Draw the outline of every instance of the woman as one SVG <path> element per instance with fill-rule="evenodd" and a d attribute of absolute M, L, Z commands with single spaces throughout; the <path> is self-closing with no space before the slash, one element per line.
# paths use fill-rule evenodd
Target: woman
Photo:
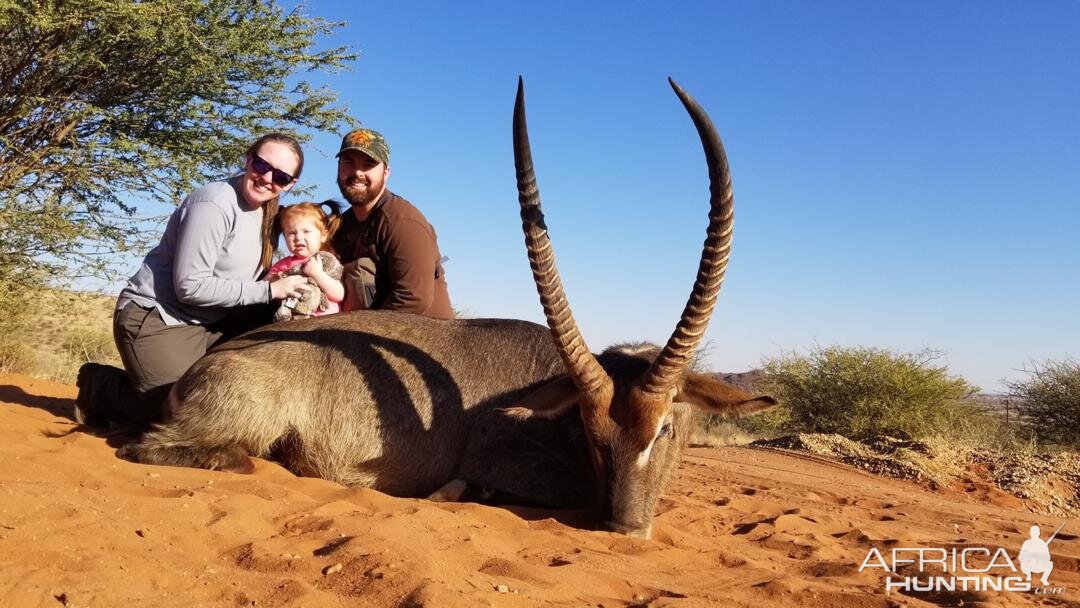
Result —
<path fill-rule="evenodd" d="M 114 338 L 127 373 L 113 367 L 89 363 L 80 368 L 75 416 L 78 422 L 94 426 L 131 423 L 139 426 L 161 417 L 161 406 L 172 384 L 213 345 L 269 321 L 270 301 L 303 295 L 305 276 L 289 276 L 271 283 L 258 279 L 270 265 L 275 245 L 274 225 L 279 196 L 294 186 L 303 168 L 303 153 L 297 141 L 290 136 L 274 133 L 259 138 L 245 152 L 243 173 L 223 182 L 210 183 L 189 194 L 169 219 L 160 244 L 151 250 L 120 294 L 114 314 Z"/>

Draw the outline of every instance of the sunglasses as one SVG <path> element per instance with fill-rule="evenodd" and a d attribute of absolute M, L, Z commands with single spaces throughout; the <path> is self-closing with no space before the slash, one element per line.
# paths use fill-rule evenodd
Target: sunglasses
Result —
<path fill-rule="evenodd" d="M 262 175 L 269 171 L 272 171 L 272 182 L 280 187 L 285 187 L 294 181 L 294 177 L 288 173 L 274 167 L 268 162 L 259 156 L 253 154 L 251 158 L 251 168 L 257 175 Z"/>

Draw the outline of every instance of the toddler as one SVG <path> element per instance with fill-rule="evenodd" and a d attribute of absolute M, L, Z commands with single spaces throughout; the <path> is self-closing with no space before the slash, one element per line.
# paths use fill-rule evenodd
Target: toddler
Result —
<path fill-rule="evenodd" d="M 342 266 L 332 251 L 331 238 L 340 224 L 340 210 L 331 200 L 320 204 L 305 202 L 283 208 L 278 215 L 279 230 L 291 255 L 278 261 L 270 268 L 268 280 L 272 282 L 289 275 L 302 275 L 307 277 L 311 288 L 300 298 L 285 299 L 274 315 L 275 321 L 326 315 L 340 312 L 339 304 L 344 298 L 344 287 L 341 281 Z M 323 213 L 324 206 L 329 213 Z"/>

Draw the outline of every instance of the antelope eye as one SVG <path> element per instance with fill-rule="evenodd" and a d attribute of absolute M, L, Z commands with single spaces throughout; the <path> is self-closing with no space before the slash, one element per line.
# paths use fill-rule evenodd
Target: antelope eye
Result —
<path fill-rule="evenodd" d="M 657 438 L 664 437 L 671 433 L 671 423 L 669 422 L 663 425 L 660 430 L 658 434 Z"/>

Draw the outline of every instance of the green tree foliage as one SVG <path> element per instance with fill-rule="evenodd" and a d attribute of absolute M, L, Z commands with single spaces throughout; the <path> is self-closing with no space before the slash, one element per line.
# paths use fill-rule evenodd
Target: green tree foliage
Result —
<path fill-rule="evenodd" d="M 978 390 L 961 378 L 950 377 L 946 368 L 935 364 L 941 353 L 930 350 L 912 354 L 894 352 L 881 348 L 832 346 L 816 348 L 806 355 L 791 353 L 766 361 L 763 367 L 763 376 L 757 385 L 759 391 L 772 395 L 782 403 L 781 407 L 760 417 L 762 424 L 789 431 L 835 433 L 858 439 L 884 435 L 909 438 L 916 438 L 934 434 L 956 423 L 970 412 L 965 408 L 958 408 L 957 402 Z"/>
<path fill-rule="evenodd" d="M 302 72 L 338 72 L 356 57 L 345 47 L 318 50 L 315 40 L 341 25 L 259 0 L 0 0 L 0 185 L 0 230 L 6 236 L 0 248 L 0 285 L 39 285 L 43 277 L 60 274 L 106 277 L 115 253 L 131 250 L 156 239 L 128 201 L 143 200 L 174 204 L 195 186 L 235 171 L 246 144 L 269 130 L 292 132 L 337 130 L 351 121 L 332 92 L 302 79 Z"/>
<path fill-rule="evenodd" d="M 1027 417 L 1033 431 L 1043 442 L 1080 446 L 1080 363 L 1071 359 L 1048 361 L 1042 364 L 1034 364 L 1033 369 L 1028 371 L 1029 379 L 1007 383 L 1011 395 L 1019 400 L 1019 408 Z"/>

